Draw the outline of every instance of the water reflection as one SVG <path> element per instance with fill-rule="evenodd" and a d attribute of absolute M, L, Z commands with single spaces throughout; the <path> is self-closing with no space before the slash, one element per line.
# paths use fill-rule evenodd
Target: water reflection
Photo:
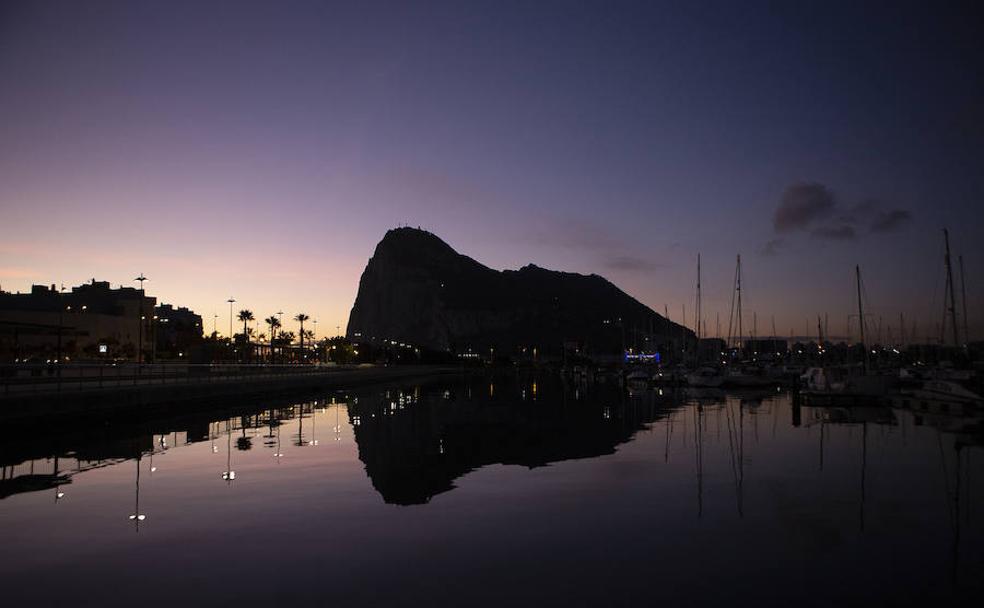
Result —
<path fill-rule="evenodd" d="M 780 576 L 769 585 L 795 592 L 808 582 L 810 571 L 865 571 L 846 595 L 830 587 L 815 591 L 818 598 L 864 597 L 906 603 L 917 597 L 941 598 L 981 589 L 984 537 L 974 521 L 984 486 L 979 470 L 984 428 L 980 417 L 913 410 L 896 404 L 844 408 L 808 406 L 781 391 L 733 394 L 717 391 L 625 390 L 614 384 L 573 385 L 552 375 L 466 378 L 339 392 L 298 402 L 284 401 L 234 408 L 219 414 L 184 414 L 102 423 L 0 429 L 0 528 L 9 542 L 0 551 L 0 565 L 51 566 L 59 551 L 78 551 L 82 532 L 109 542 L 125 531 L 131 538 L 182 539 L 172 558 L 191 549 L 214 556 L 235 550 L 241 536 L 222 537 L 224 526 L 243 527 L 265 547 L 292 537 L 329 539 L 340 568 L 346 557 L 394 572 L 412 555 L 423 569 L 442 568 L 468 580 L 482 575 L 461 564 L 460 555 L 512 562 L 531 578 L 516 585 L 549 585 L 573 569 L 599 571 L 611 594 L 585 599 L 620 601 L 646 596 L 644 582 L 654 568 L 680 584 L 698 585 L 708 581 L 736 586 L 741 597 L 764 597 L 741 581 L 754 579 L 757 551 L 770 556 L 769 568 Z M 358 574 L 347 570 L 347 578 L 332 580 L 344 597 L 359 598 Z M 3 583 L 28 593 L 31 569 Z M 422 550 L 437 538 L 448 546 L 447 557 Z M 302 569 L 333 558 L 318 552 L 316 561 L 294 564 Z M 100 555 L 127 550 L 115 539 Z M 715 603 L 697 594 L 692 603 Z"/>
<path fill-rule="evenodd" d="M 472 470 L 491 464 L 517 465 L 534 468 L 565 460 L 591 458 L 614 453 L 617 446 L 679 406 L 668 400 L 655 399 L 652 393 L 627 396 L 616 387 L 600 387 L 591 400 L 582 400 L 580 391 L 570 392 L 557 385 L 555 394 L 559 399 L 539 399 L 540 380 L 518 385 L 519 400 L 491 384 L 488 391 L 473 391 L 471 383 L 442 391 L 440 397 L 428 394 L 421 396 L 419 388 L 409 391 L 390 391 L 350 406 L 350 412 L 358 423 L 353 427 L 359 454 L 373 485 L 387 502 L 404 505 L 427 503 L 435 495 L 454 489 L 454 481 Z"/>

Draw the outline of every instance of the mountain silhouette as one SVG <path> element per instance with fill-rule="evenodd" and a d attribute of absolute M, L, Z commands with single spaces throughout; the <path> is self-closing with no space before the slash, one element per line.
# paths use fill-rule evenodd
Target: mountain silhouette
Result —
<path fill-rule="evenodd" d="M 565 344 L 575 343 L 592 353 L 619 353 L 624 348 L 668 350 L 694 339 L 693 332 L 667 320 L 600 276 L 548 270 L 530 264 L 518 270 L 496 271 L 458 252 L 432 233 L 411 227 L 389 230 L 377 246 L 362 275 L 347 329 L 348 338 L 371 342 L 395 341 L 434 351 L 496 353 L 506 356 L 537 348 L 542 355 L 558 354 Z"/>

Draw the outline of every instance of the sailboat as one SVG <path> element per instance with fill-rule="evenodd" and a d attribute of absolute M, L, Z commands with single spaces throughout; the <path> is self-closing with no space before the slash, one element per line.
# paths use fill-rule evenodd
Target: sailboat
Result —
<path fill-rule="evenodd" d="M 860 267 L 856 266 L 858 309 L 861 344 L 864 354 L 861 364 L 853 364 L 808 368 L 800 378 L 803 393 L 807 395 L 842 400 L 884 397 L 897 381 L 897 377 L 883 374 L 871 373 L 869 361 L 869 348 L 865 341 L 865 328 Z"/>

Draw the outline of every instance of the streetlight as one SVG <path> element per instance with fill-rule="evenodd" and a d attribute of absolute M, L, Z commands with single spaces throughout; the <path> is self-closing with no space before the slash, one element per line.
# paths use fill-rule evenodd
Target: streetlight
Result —
<path fill-rule="evenodd" d="M 152 332 L 151 341 L 152 339 L 152 359 L 151 364 L 156 363 L 156 356 L 157 336 L 158 330 L 157 326 L 159 322 L 158 315 L 152 315 L 152 321 L 153 321 L 151 326 Z"/>
<path fill-rule="evenodd" d="M 279 326 L 281 329 L 280 331 L 282 335 L 285 330 L 283 329 L 282 318 L 284 312 L 281 310 L 276 313 L 278 315 L 278 319 L 280 324 Z M 281 347 L 281 363 L 283 363 L 283 347 Z M 288 343 L 287 345 L 289 350 L 290 343 Z"/>
<path fill-rule="evenodd" d="M 230 306 L 230 326 L 229 337 L 231 341 L 233 334 L 233 304 L 237 301 L 231 296 L 227 301 Z"/>
<path fill-rule="evenodd" d="M 142 348 L 143 326 L 143 322 L 144 318 L 143 314 L 144 292 L 144 281 L 148 280 L 142 273 L 133 280 L 140 284 L 140 292 L 138 308 L 138 364 L 142 364 L 143 358 Z"/>
<path fill-rule="evenodd" d="M 62 361 L 62 338 L 64 319 L 63 319 L 65 308 L 63 304 L 61 295 L 66 291 L 63 284 L 60 289 L 58 297 L 57 297 L 59 309 L 59 325 L 57 347 L 57 358 L 59 365 Z"/>
<path fill-rule="evenodd" d="M 319 352 L 318 354 L 317 339 L 317 324 L 319 320 L 315 319 L 312 321 L 314 326 L 313 333 L 312 343 L 314 347 L 317 360 L 320 364 L 321 360 Z"/>

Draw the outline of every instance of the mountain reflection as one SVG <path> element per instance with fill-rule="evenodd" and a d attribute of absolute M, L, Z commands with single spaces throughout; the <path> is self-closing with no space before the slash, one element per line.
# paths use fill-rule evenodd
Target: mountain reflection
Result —
<path fill-rule="evenodd" d="M 453 489 L 455 479 L 484 465 L 499 464 L 537 467 L 564 460 L 595 457 L 614 453 L 618 445 L 631 439 L 635 433 L 665 415 L 674 402 L 651 391 L 627 395 L 615 385 L 598 385 L 588 390 L 562 384 L 556 377 L 522 380 L 514 377 L 478 383 L 467 382 L 446 391 L 390 391 L 368 403 L 363 401 L 349 407 L 359 454 L 373 485 L 387 503 L 406 505 L 426 503 L 435 495 Z"/>

